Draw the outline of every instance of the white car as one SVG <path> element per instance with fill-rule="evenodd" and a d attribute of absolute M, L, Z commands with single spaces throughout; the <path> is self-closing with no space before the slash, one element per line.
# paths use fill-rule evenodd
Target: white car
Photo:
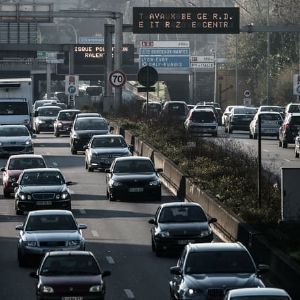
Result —
<path fill-rule="evenodd" d="M 292 300 L 292 299 L 288 294 L 287 292 L 281 289 L 273 288 L 240 288 L 242 289 L 237 289 L 231 290 L 227 293 L 224 299 L 225 300 L 250 300 L 248 299 L 255 300 Z"/>
<path fill-rule="evenodd" d="M 222 117 L 222 121 L 221 121 L 223 126 L 225 125 L 226 119 L 227 118 L 228 118 L 230 114 L 233 107 L 236 107 L 233 105 L 231 106 L 227 106 L 224 112 L 223 113 Z"/>
<path fill-rule="evenodd" d="M 260 112 L 255 115 L 249 126 L 249 137 L 252 138 L 257 139 L 258 135 L 258 119 L 260 115 L 261 121 L 261 136 L 273 136 L 277 138 L 278 139 L 279 132 L 279 128 L 283 122 L 281 114 L 278 112 Z"/>

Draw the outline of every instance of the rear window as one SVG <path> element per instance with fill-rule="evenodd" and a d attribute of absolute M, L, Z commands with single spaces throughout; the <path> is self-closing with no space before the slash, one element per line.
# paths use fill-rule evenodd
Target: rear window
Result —
<path fill-rule="evenodd" d="M 281 121 L 282 119 L 280 115 L 274 114 L 261 114 L 261 120 L 265 120 L 268 121 L 266 120 L 275 121 Z"/>
<path fill-rule="evenodd" d="M 39 109 L 38 112 L 38 116 L 57 116 L 58 114 L 61 109 L 59 108 L 52 108 L 44 107 L 46 108 Z"/>
<path fill-rule="evenodd" d="M 196 122 L 202 123 L 211 122 L 215 121 L 215 116 L 213 112 L 211 111 L 193 111 L 191 117 L 191 121 Z"/>
<path fill-rule="evenodd" d="M 291 125 L 300 125 L 300 116 L 292 116 L 290 122 Z"/>
<path fill-rule="evenodd" d="M 14 158 L 10 159 L 9 165 L 8 168 L 10 170 L 20 170 L 36 168 L 46 168 L 46 166 L 44 160 L 41 158 L 27 158 L 21 157 L 23 158 Z"/>
<path fill-rule="evenodd" d="M 254 114 L 256 113 L 256 109 L 254 108 L 233 108 L 232 112 L 234 113 L 232 114 Z"/>
<path fill-rule="evenodd" d="M 288 112 L 292 113 L 296 112 L 300 112 L 300 105 L 291 105 L 288 110 Z"/>
<path fill-rule="evenodd" d="M 185 112 L 185 108 L 184 104 L 174 103 L 168 105 L 168 111 L 173 114 L 184 114 Z"/>

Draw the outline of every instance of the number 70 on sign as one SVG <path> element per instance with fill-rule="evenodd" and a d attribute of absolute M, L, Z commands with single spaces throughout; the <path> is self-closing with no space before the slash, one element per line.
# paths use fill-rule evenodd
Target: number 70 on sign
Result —
<path fill-rule="evenodd" d="M 110 84 L 114 87 L 121 87 L 126 83 L 127 79 L 125 73 L 121 72 L 123 71 L 116 70 L 112 72 L 111 72 L 109 76 L 109 80 Z"/>

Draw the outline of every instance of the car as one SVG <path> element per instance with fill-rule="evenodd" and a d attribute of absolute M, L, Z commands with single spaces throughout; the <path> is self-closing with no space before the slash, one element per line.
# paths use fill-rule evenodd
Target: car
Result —
<path fill-rule="evenodd" d="M 34 154 L 34 146 L 31 135 L 28 129 L 25 125 L 0 125 L 0 157 L 7 156 L 18 154 Z"/>
<path fill-rule="evenodd" d="M 266 265 L 260 265 L 256 266 L 252 257 L 244 245 L 239 242 L 235 243 L 223 243 L 218 242 L 214 243 L 191 243 L 185 246 L 176 266 L 170 268 L 172 278 L 169 284 L 171 299 L 184 300 L 191 299 L 208 300 L 212 299 L 217 300 L 223 300 L 224 296 L 228 289 L 246 288 L 253 287 L 265 287 L 260 275 L 268 271 L 269 267 Z"/>
<path fill-rule="evenodd" d="M 110 201 L 114 201 L 117 199 L 132 199 L 136 197 L 143 200 L 149 198 L 157 201 L 161 201 L 161 181 L 158 173 L 162 171 L 162 169 L 155 169 L 151 159 L 147 157 L 135 156 L 129 157 L 120 157 L 115 159 L 111 165 L 110 169 L 106 169 L 107 177 L 106 176 L 107 196 Z"/>
<path fill-rule="evenodd" d="M 56 119 L 58 114 L 61 109 L 59 106 L 55 106 L 51 105 L 52 106 L 42 106 L 37 108 L 34 113 L 33 123 L 33 127 L 35 131 L 38 135 L 41 131 L 53 131 L 54 129 L 54 122 Z"/>
<path fill-rule="evenodd" d="M 71 130 L 72 125 L 75 118 L 76 114 L 80 113 L 80 110 L 74 109 L 67 109 L 63 110 L 60 110 L 55 121 L 54 122 L 54 134 L 57 138 L 58 137 L 62 134 L 69 134 Z"/>
<path fill-rule="evenodd" d="M 227 292 L 225 297 L 224 300 L 292 300 L 292 299 L 286 291 L 282 289 L 274 288 L 240 288 L 242 289 L 237 289 L 231 290 Z"/>
<path fill-rule="evenodd" d="M 109 130 L 107 121 L 103 118 L 97 117 L 82 117 L 78 118 L 75 118 L 70 134 L 70 146 L 72 154 L 77 154 L 77 151 L 85 151 L 84 147 L 88 144 L 93 135 L 109 134 Z"/>
<path fill-rule="evenodd" d="M 295 148 L 294 150 L 295 154 L 295 158 L 299 158 L 300 157 L 299 153 L 300 155 L 300 139 L 299 132 L 295 139 Z"/>
<path fill-rule="evenodd" d="M 300 113 L 288 113 L 279 129 L 279 147 L 287 148 L 289 143 L 295 143 L 296 136 L 297 136 L 300 129 Z"/>
<path fill-rule="evenodd" d="M 184 122 L 187 116 L 189 109 L 185 101 L 166 101 L 163 106 L 159 118 L 163 121 L 169 122 L 170 121 L 182 123 Z"/>
<path fill-rule="evenodd" d="M 230 114 L 226 120 L 225 127 L 225 132 L 232 133 L 234 130 L 249 131 L 249 126 L 254 117 L 256 113 L 256 108 L 252 107 L 240 106 L 238 107 L 233 107 L 231 110 Z"/>
<path fill-rule="evenodd" d="M 15 229 L 19 231 L 18 252 L 18 262 L 21 267 L 26 266 L 31 260 L 31 258 L 42 258 L 46 252 L 59 250 L 63 251 L 78 250 L 85 250 L 85 239 L 83 238 L 81 230 L 87 228 L 87 226 L 83 224 L 78 224 L 71 211 L 65 210 L 37 210 L 29 212 L 26 219 L 23 224 L 17 225 Z"/>
<path fill-rule="evenodd" d="M 223 112 L 221 108 L 217 107 L 215 107 L 216 113 L 217 113 L 216 118 L 217 116 L 218 125 L 221 126 L 222 124 L 222 118 Z"/>
<path fill-rule="evenodd" d="M 199 102 L 195 105 L 205 105 L 212 106 L 216 108 L 221 108 L 219 103 L 211 101 L 202 101 L 200 102 Z"/>
<path fill-rule="evenodd" d="M 300 103 L 289 103 L 285 108 L 285 113 L 286 115 L 290 113 L 300 113 Z"/>
<path fill-rule="evenodd" d="M 58 102 L 58 100 L 48 99 L 44 99 L 42 100 L 36 100 L 33 105 L 33 111 L 34 113 L 37 109 L 38 108 L 44 106 L 45 104 L 49 105 L 53 105 L 55 106 Z"/>
<path fill-rule="evenodd" d="M 187 118 L 184 123 L 184 126 L 188 134 L 193 135 L 205 134 L 209 134 L 216 137 L 217 136 L 218 128 L 218 124 L 216 116 L 211 108 L 207 108 L 199 109 L 196 108 L 189 111 Z"/>
<path fill-rule="evenodd" d="M 143 103 L 142 110 L 142 114 L 144 115 L 148 114 L 146 115 L 154 117 L 160 116 L 159 115 L 162 109 L 162 106 L 160 102 L 154 101 L 149 101 L 147 105 L 147 102 Z"/>
<path fill-rule="evenodd" d="M 263 105 L 265 106 L 260 106 L 257 111 L 258 113 L 263 112 L 279 112 L 281 115 L 283 119 L 285 115 L 285 113 L 284 109 L 280 106 L 270 105 Z"/>
<path fill-rule="evenodd" d="M 55 251 L 51 252 L 47 252 L 40 266 L 36 272 L 31 272 L 30 276 L 38 280 L 36 287 L 36 300 L 46 300 L 50 299 L 57 300 L 81 300 L 85 299 L 94 300 L 105 300 L 106 285 L 102 278 L 112 275 L 110 271 L 102 271 L 96 258 L 92 252 L 88 251 Z"/>
<path fill-rule="evenodd" d="M 41 168 L 46 168 L 47 166 L 43 156 L 39 155 L 31 154 L 25 154 L 23 155 L 11 155 L 8 160 L 5 167 L 1 168 L 2 173 L 3 189 L 3 193 L 4 197 L 8 197 L 14 192 L 14 188 L 12 184 L 13 182 L 17 182 L 20 175 L 24 169 Z"/>
<path fill-rule="evenodd" d="M 208 219 L 205 213 L 200 205 L 196 203 L 178 202 L 172 202 L 159 205 L 154 217 L 147 222 L 153 225 L 151 229 L 151 239 L 152 249 L 156 254 L 158 256 L 173 250 L 181 250 L 186 244 L 191 243 L 211 242 L 213 239 L 213 233 L 209 225 L 217 221 L 215 218 Z"/>
<path fill-rule="evenodd" d="M 90 112 L 82 112 L 80 113 L 75 116 L 75 120 L 80 118 L 93 117 L 97 117 L 102 118 L 101 114 L 100 113 Z"/>
<path fill-rule="evenodd" d="M 235 107 L 238 105 L 230 105 L 229 107 L 228 105 L 222 115 L 222 125 L 225 126 L 226 120 L 228 118 L 233 107 Z"/>
<path fill-rule="evenodd" d="M 95 168 L 96 169 L 105 169 L 110 167 L 113 160 L 117 157 L 132 156 L 132 145 L 127 145 L 126 141 L 122 135 L 116 135 L 110 134 L 108 135 L 94 135 L 91 139 L 87 146 L 85 146 L 85 167 L 89 172 L 93 172 Z"/>
<path fill-rule="evenodd" d="M 281 113 L 277 112 L 267 111 L 263 111 L 261 112 L 257 112 L 257 113 L 254 117 L 249 126 L 249 137 L 252 138 L 257 139 L 258 135 L 258 126 L 259 116 L 261 120 L 261 136 L 273 136 L 277 138 L 278 140 L 278 132 L 279 128 L 282 124 L 283 120 L 282 119 Z"/>
<path fill-rule="evenodd" d="M 56 168 L 39 168 L 35 169 L 27 169 L 22 172 L 17 182 L 12 185 L 16 187 L 15 194 L 15 210 L 17 215 L 20 215 L 27 211 L 39 209 L 51 209 L 55 208 L 71 210 L 71 195 L 68 186 L 74 184 L 70 181 L 66 182 L 60 170 Z"/>
<path fill-rule="evenodd" d="M 196 105 L 195 105 L 194 109 L 209 109 L 213 110 L 214 113 L 217 119 L 218 113 L 215 106 L 213 105 L 198 104 Z"/>
<path fill-rule="evenodd" d="M 56 105 L 54 106 L 57 106 L 61 108 L 62 109 L 67 109 L 67 105 L 64 103 L 58 102 L 54 104 Z M 53 104 L 46 103 L 44 104 L 42 105 L 44 106 L 52 106 Z"/>

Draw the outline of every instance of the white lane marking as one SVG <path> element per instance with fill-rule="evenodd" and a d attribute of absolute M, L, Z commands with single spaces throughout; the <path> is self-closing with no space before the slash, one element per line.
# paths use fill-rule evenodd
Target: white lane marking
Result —
<path fill-rule="evenodd" d="M 283 159 L 287 162 L 291 162 L 291 160 L 287 159 Z"/>
<path fill-rule="evenodd" d="M 85 215 L 86 213 L 85 209 L 81 209 L 79 210 L 81 214 Z"/>
<path fill-rule="evenodd" d="M 271 151 L 264 149 L 263 151 L 268 153 L 269 152 Z"/>
<path fill-rule="evenodd" d="M 46 152 L 46 155 L 50 156 L 52 154 L 50 152 Z"/>
<path fill-rule="evenodd" d="M 124 289 L 125 295 L 126 293 L 127 298 L 132 299 L 136 298 L 135 297 L 133 293 L 130 289 Z"/>
<path fill-rule="evenodd" d="M 109 264 L 115 264 L 115 262 L 111 256 L 106 256 L 106 260 L 107 260 Z"/>
<path fill-rule="evenodd" d="M 53 166 L 57 167 L 58 165 L 58 163 L 56 162 L 51 163 L 53 164 Z"/>
<path fill-rule="evenodd" d="M 95 237 L 99 237 L 99 235 L 97 231 L 95 230 L 91 230 L 92 235 Z"/>

